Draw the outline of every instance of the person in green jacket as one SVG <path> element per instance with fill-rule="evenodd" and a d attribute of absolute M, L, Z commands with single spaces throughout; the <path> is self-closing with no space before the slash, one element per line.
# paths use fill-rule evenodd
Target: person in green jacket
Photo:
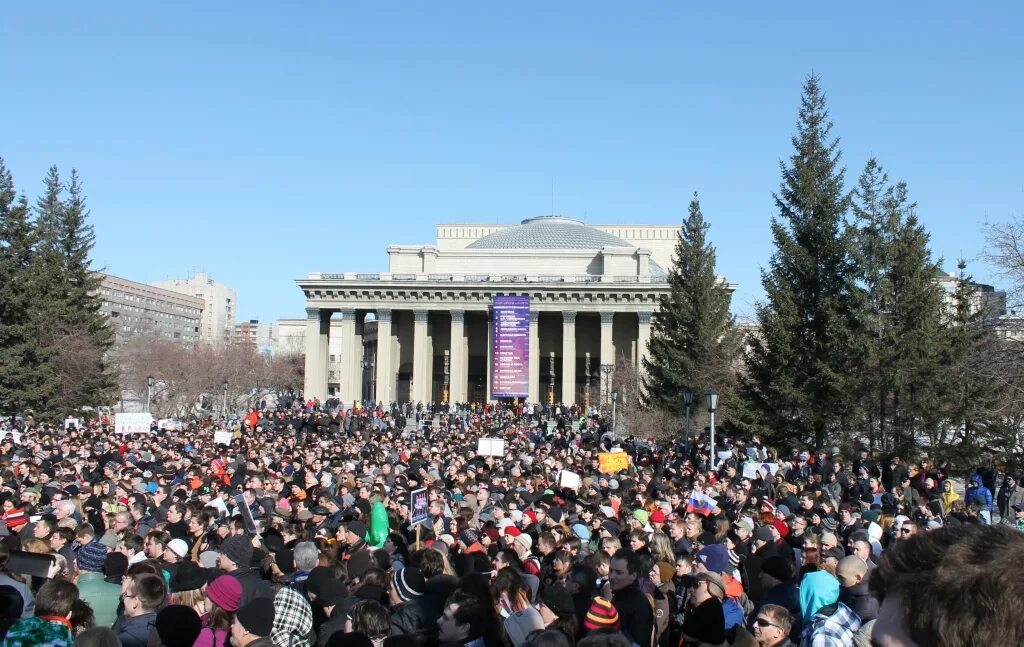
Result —
<path fill-rule="evenodd" d="M 121 553 L 112 552 L 107 555 L 103 568 L 103 572 L 85 570 L 81 571 L 76 582 L 81 599 L 89 604 L 94 611 L 96 626 L 111 627 L 117 619 L 117 611 L 121 589 L 120 585 L 122 577 L 128 568 L 128 558 Z"/>

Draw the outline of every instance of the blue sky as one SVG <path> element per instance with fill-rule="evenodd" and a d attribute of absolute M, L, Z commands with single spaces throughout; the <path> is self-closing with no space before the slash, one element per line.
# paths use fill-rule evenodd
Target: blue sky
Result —
<path fill-rule="evenodd" d="M 432 243 L 438 222 L 511 222 L 551 212 L 551 181 L 555 182 L 555 211 L 597 223 L 680 223 L 692 193 L 698 190 L 718 253 L 719 271 L 740 285 L 733 309 L 744 316 L 762 294 L 759 272 L 771 253 L 768 225 L 779 180 L 778 161 L 789 156 L 802 81 L 811 70 L 821 75 L 852 185 L 869 155 L 875 155 L 894 179 L 904 179 L 947 270 L 960 255 L 975 260 L 984 248 L 983 223 L 1024 215 L 1022 4 L 947 3 L 701 3 L 535 3 L 149 2 L 96 3 L 14 0 L 0 8 L 1 60 L 0 149 L 21 190 L 35 197 L 49 164 L 78 168 L 85 182 L 98 239 L 94 259 L 111 273 L 144 282 L 204 271 L 237 289 L 242 319 L 302 316 L 304 299 L 293 281 L 311 271 L 383 271 L 387 243 Z M 977 279 L 1000 282 L 979 259 L 971 265 Z"/>

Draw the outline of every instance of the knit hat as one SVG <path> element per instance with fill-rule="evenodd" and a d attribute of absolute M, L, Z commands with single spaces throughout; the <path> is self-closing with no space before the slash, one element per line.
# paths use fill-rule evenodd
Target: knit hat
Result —
<path fill-rule="evenodd" d="M 366 525 L 363 522 L 355 520 L 348 523 L 345 527 L 347 532 L 350 532 L 355 535 L 360 539 L 364 539 L 367 533 Z"/>
<path fill-rule="evenodd" d="M 422 595 L 425 590 L 425 581 L 421 572 L 416 567 L 407 567 L 395 572 L 392 577 L 392 584 L 399 598 L 403 601 L 407 602 Z"/>
<path fill-rule="evenodd" d="M 784 521 L 780 520 L 774 520 L 772 526 L 778 531 L 781 538 L 787 537 L 790 531 L 787 525 Z"/>
<path fill-rule="evenodd" d="M 251 542 L 247 537 L 236 535 L 228 538 L 222 542 L 219 548 L 219 552 L 240 568 L 249 566 L 252 559 L 253 549 Z"/>
<path fill-rule="evenodd" d="M 257 597 L 247 604 L 239 608 L 236 612 L 236 618 L 243 628 L 254 635 L 264 637 L 269 636 L 273 628 L 275 613 L 274 603 L 272 599 L 264 597 Z"/>
<path fill-rule="evenodd" d="M 659 509 L 650 514 L 649 518 L 650 522 L 655 523 L 664 523 L 666 519 L 665 515 L 663 511 Z"/>
<path fill-rule="evenodd" d="M 639 522 L 643 525 L 647 525 L 649 520 L 649 516 L 646 510 L 638 509 L 633 512 L 633 518 Z"/>
<path fill-rule="evenodd" d="M 202 630 L 202 624 L 199 615 L 190 607 L 183 605 L 172 604 L 161 610 L 157 615 L 153 626 L 159 637 L 161 644 L 167 647 L 192 647 Z"/>
<path fill-rule="evenodd" d="M 532 537 L 528 534 L 522 533 L 514 538 L 514 543 L 518 544 L 524 547 L 528 552 L 532 547 L 533 541 Z"/>
<path fill-rule="evenodd" d="M 178 538 L 174 538 L 167 544 L 167 548 L 169 549 L 179 558 L 185 557 L 188 553 L 189 548 L 187 543 L 182 539 Z"/>
<path fill-rule="evenodd" d="M 584 627 L 589 631 L 594 631 L 604 629 L 608 629 L 616 631 L 620 630 L 620 619 L 616 609 L 609 601 L 602 597 L 598 596 L 593 599 L 584 621 Z"/>
<path fill-rule="evenodd" d="M 728 562 L 728 551 L 724 545 L 720 544 L 710 544 L 701 549 L 696 556 L 708 571 L 716 573 L 721 573 L 726 569 Z"/>
<path fill-rule="evenodd" d="M 793 575 L 793 569 L 791 561 L 779 555 L 773 555 L 765 558 L 761 566 L 761 571 L 766 574 L 782 582 L 791 582 Z"/>
<path fill-rule="evenodd" d="M 226 611 L 232 612 L 237 611 L 240 605 L 243 591 L 240 582 L 234 577 L 230 575 L 220 575 L 208 584 L 206 591 L 206 596 L 218 606 Z"/>
<path fill-rule="evenodd" d="M 720 600 L 724 600 L 726 596 L 724 580 L 718 573 L 710 572 L 704 572 L 694 575 L 694 582 L 707 582 L 709 591 L 714 595 L 717 591 L 717 596 Z"/>
<path fill-rule="evenodd" d="M 78 568 L 82 571 L 102 572 L 105 564 L 108 548 L 98 541 L 93 541 L 81 547 L 78 552 L 77 557 Z"/>

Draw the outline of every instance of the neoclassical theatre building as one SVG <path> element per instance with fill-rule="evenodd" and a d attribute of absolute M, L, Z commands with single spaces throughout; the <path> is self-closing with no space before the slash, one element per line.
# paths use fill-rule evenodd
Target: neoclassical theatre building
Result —
<path fill-rule="evenodd" d="M 524 219 L 520 225 L 438 224 L 436 245 L 393 245 L 388 248 L 388 273 L 313 273 L 297 282 L 307 298 L 305 397 L 337 396 L 346 404 L 361 398 L 383 401 L 480 402 L 514 397 L 532 402 L 587 402 L 605 396 L 609 367 L 622 360 L 638 365 L 649 340 L 651 316 L 667 288 L 665 268 L 670 265 L 679 227 L 663 225 L 591 225 L 558 215 Z M 329 336 L 340 335 L 340 353 L 329 385 Z"/>

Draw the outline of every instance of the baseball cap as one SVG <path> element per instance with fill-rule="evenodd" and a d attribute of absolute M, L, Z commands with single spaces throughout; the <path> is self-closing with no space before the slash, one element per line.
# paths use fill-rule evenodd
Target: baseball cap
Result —
<path fill-rule="evenodd" d="M 733 523 L 735 527 L 744 529 L 748 532 L 753 532 L 755 526 L 751 518 L 747 517 L 742 517 Z"/>

